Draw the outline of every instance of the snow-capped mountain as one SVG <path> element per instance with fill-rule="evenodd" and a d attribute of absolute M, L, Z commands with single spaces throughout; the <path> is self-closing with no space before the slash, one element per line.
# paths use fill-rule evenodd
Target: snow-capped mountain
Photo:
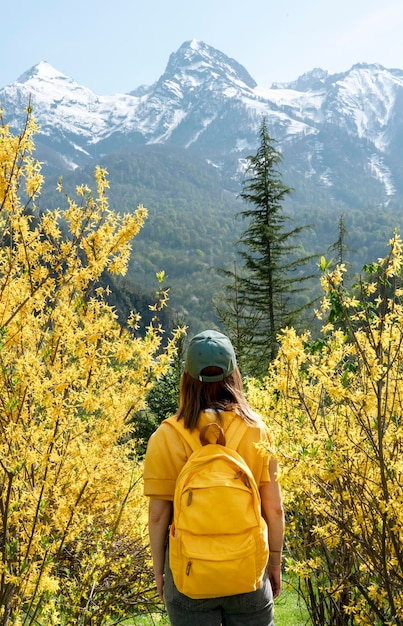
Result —
<path fill-rule="evenodd" d="M 266 116 L 270 133 L 283 152 L 285 181 L 300 190 L 309 186 L 318 190 L 328 198 L 353 207 L 355 203 L 382 204 L 403 194 L 403 71 L 375 65 L 359 64 L 340 74 L 331 75 L 317 68 L 288 84 L 275 83 L 269 88 L 259 87 L 243 66 L 205 43 L 193 40 L 185 43 L 169 59 L 165 72 L 154 85 L 135 89 L 128 94 L 100 96 L 54 69 L 47 62 L 41 62 L 0 91 L 0 103 L 5 118 L 14 129 L 21 126 L 25 109 L 30 101 L 40 130 L 36 143 L 39 158 L 56 171 L 81 166 L 130 144 L 165 143 L 192 150 L 221 169 L 227 181 L 237 181 L 246 155 L 253 153 L 258 145 L 258 131 L 262 115 Z"/>

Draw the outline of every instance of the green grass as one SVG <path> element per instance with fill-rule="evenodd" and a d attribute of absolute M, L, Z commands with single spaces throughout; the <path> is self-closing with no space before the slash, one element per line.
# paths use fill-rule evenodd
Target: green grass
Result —
<path fill-rule="evenodd" d="M 279 597 L 275 602 L 275 626 L 308 626 L 311 624 L 307 610 L 303 601 L 299 597 L 296 591 L 292 588 L 290 584 L 283 580 L 283 588 Z"/>
<path fill-rule="evenodd" d="M 275 602 L 275 626 L 308 626 L 311 624 L 308 613 L 304 604 L 299 598 L 297 592 L 284 580 L 282 592 L 279 597 Z M 125 626 L 169 626 L 169 619 L 164 615 L 155 614 L 151 616 L 139 616 L 125 622 Z"/>

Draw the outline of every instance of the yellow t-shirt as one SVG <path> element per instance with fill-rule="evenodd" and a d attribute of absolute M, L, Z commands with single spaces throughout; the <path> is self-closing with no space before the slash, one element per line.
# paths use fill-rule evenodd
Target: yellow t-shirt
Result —
<path fill-rule="evenodd" d="M 144 495 L 164 500 L 173 500 L 176 480 L 182 468 L 193 451 L 190 446 L 176 429 L 163 422 L 151 437 L 148 443 L 144 467 Z M 258 451 L 254 444 L 260 442 L 269 442 L 270 438 L 266 427 L 261 419 L 257 424 L 249 426 L 246 430 L 237 448 L 238 452 L 243 458 L 251 470 L 258 486 L 270 481 L 268 466 L 269 458 Z M 191 434 L 198 440 L 200 431 L 206 423 L 218 421 L 216 412 L 207 410 L 200 415 L 197 429 Z M 220 423 L 225 433 L 233 420 L 241 420 L 240 416 L 231 411 L 220 411 L 222 420 Z"/>

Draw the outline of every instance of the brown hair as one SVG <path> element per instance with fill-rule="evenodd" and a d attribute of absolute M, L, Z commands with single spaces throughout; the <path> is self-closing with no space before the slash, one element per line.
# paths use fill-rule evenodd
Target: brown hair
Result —
<path fill-rule="evenodd" d="M 244 395 L 242 379 L 238 367 L 235 368 L 231 375 L 218 382 L 203 382 L 193 378 L 185 371 L 182 375 L 180 385 L 179 408 L 176 414 L 177 419 L 183 419 L 185 427 L 192 430 L 197 426 L 198 419 L 201 412 L 207 409 L 212 409 L 216 411 L 218 419 L 220 420 L 219 411 L 234 411 L 241 416 L 244 421 L 250 424 L 256 424 L 257 419 L 254 413 L 248 404 Z M 208 367 L 203 370 L 203 374 L 208 375 L 213 375 L 217 374 L 216 368 Z"/>

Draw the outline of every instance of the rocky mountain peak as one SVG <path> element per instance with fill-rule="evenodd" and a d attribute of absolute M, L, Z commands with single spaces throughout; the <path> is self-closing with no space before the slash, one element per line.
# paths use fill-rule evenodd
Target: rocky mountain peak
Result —
<path fill-rule="evenodd" d="M 301 75 L 299 78 L 294 81 L 287 83 L 282 83 L 276 82 L 272 84 L 272 89 L 291 89 L 304 92 L 315 91 L 323 89 L 329 76 L 328 72 L 320 68 L 314 68 L 314 69 Z"/>
<path fill-rule="evenodd" d="M 71 81 L 72 80 L 54 68 L 46 61 L 41 61 L 22 74 L 17 80 L 16 82 L 21 84 L 29 82 L 33 80 L 47 81 L 52 80 L 59 79 Z"/>
<path fill-rule="evenodd" d="M 244 67 L 235 60 L 201 41 L 193 39 L 184 43 L 176 52 L 171 54 L 163 77 L 177 75 L 191 74 L 201 80 L 203 76 L 211 77 L 211 73 L 224 77 L 232 82 L 241 84 L 251 89 L 255 88 L 257 84 Z"/>

